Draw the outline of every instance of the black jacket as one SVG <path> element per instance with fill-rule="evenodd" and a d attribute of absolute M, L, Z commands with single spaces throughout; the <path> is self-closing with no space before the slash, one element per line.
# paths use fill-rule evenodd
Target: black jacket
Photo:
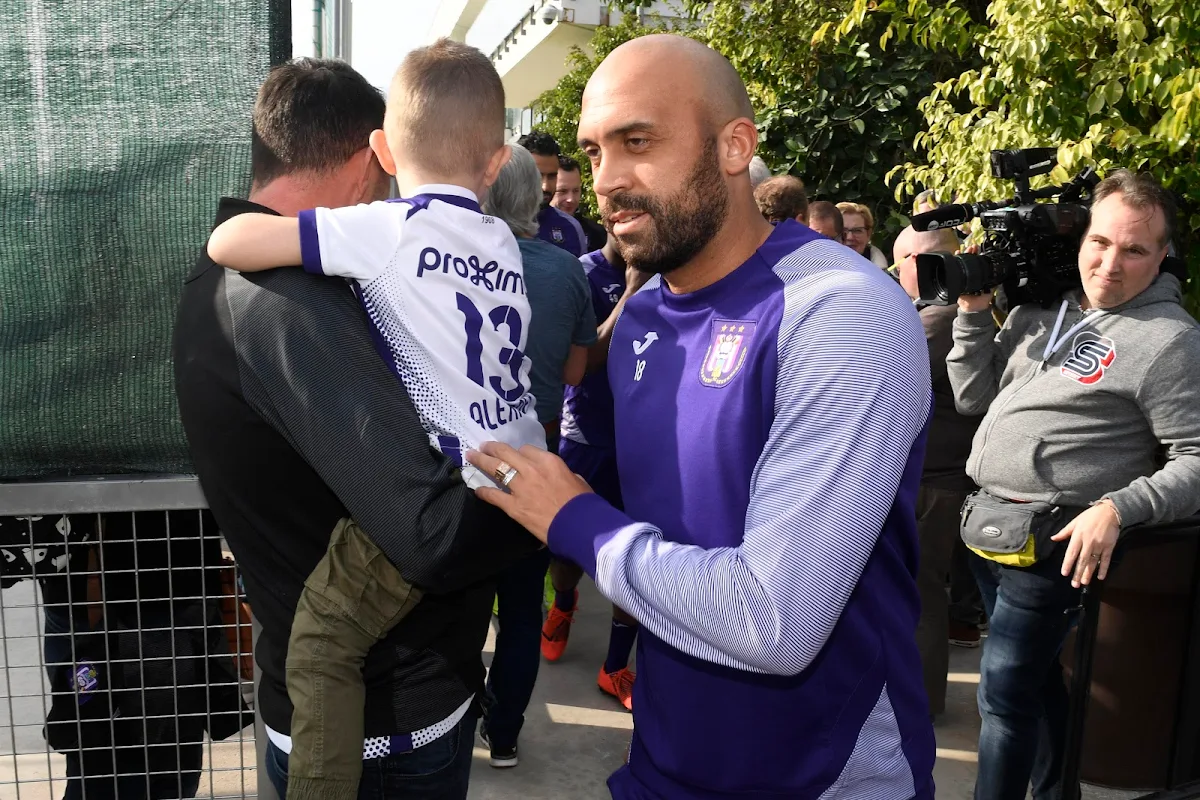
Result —
<path fill-rule="evenodd" d="M 292 709 L 286 693 L 284 665 L 290 628 L 303 582 L 323 556 L 337 520 L 351 515 L 409 581 L 427 590 L 424 599 L 368 656 L 364 671 L 367 687 L 365 734 L 375 736 L 413 732 L 443 719 L 483 685 L 481 656 L 498 572 L 536 547 L 536 541 L 499 511 L 476 500 L 445 457 L 432 450 L 407 393 L 376 351 L 368 321 L 345 281 L 310 275 L 290 267 L 245 276 L 219 267 L 203 251 L 182 292 L 174 336 L 176 390 L 184 427 L 204 493 L 242 570 L 248 598 L 263 628 L 255 653 L 263 674 L 258 701 L 264 721 L 276 731 L 289 732 Z M 218 223 L 241 212 L 273 212 L 247 201 L 223 199 L 217 217 Z"/>
<path fill-rule="evenodd" d="M 593 252 L 602 249 L 607 242 L 607 230 L 600 224 L 585 216 L 581 211 L 577 211 L 574 218 L 579 222 L 583 230 L 587 240 L 586 245 L 586 252 Z"/>
<path fill-rule="evenodd" d="M 947 372 L 946 359 L 953 345 L 952 326 L 958 310 L 956 305 L 944 306 L 923 306 L 919 312 L 925 332 L 929 354 L 934 402 L 933 416 L 928 435 L 922 479 L 923 484 L 952 491 L 970 492 L 977 488 L 966 474 L 966 465 L 981 418 L 962 415 L 956 409 L 953 390 Z"/>

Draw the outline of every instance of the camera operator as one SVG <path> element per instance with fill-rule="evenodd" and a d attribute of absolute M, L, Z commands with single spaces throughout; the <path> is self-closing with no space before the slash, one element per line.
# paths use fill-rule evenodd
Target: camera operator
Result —
<path fill-rule="evenodd" d="M 1079 587 L 1106 577 L 1121 530 L 1186 516 L 1200 507 L 1200 328 L 1181 306 L 1181 284 L 1174 275 L 1159 272 L 1175 227 L 1174 199 L 1152 178 L 1120 169 L 1098 185 L 1077 261 L 1083 288 L 1068 291 L 1045 309 L 1029 302 L 1014 309 L 997 335 L 993 326 L 990 294 L 960 297 L 947 369 L 960 413 L 984 415 L 966 469 L 981 489 L 963 507 L 961 537 L 976 554 L 971 560 L 992 625 L 983 652 L 978 700 L 982 718 L 975 800 L 1023 799 L 1032 779 L 1034 800 L 1058 799 L 1067 711 L 1067 694 L 1058 658 L 1071 619 L 1064 613 L 1079 603 Z M 1061 787 L 1065 799 L 1078 798 L 1078 786 Z"/>
<path fill-rule="evenodd" d="M 946 587 L 948 574 L 954 578 L 953 561 L 956 547 L 963 547 L 959 538 L 959 513 L 965 498 L 976 488 L 966 476 L 965 467 L 979 419 L 957 413 L 954 395 L 947 373 L 946 358 L 953 345 L 951 330 L 956 310 L 953 306 L 921 304 L 914 256 L 919 253 L 958 250 L 958 238 L 949 228 L 921 233 L 908 226 L 897 237 L 893 250 L 899 284 L 917 305 L 928 348 L 934 404 L 916 509 L 919 554 L 917 586 L 922 606 L 916 636 L 931 719 L 945 711 L 948 676 L 950 636 L 964 642 L 967 631 L 974 633 L 973 644 L 978 647 L 979 629 L 953 617 Z M 963 578 L 974 588 L 974 579 L 964 570 Z"/>

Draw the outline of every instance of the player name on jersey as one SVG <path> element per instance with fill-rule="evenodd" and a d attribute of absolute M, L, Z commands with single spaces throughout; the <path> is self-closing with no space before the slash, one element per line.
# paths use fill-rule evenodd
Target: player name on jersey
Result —
<path fill-rule="evenodd" d="M 470 408 L 471 417 L 478 425 L 488 430 L 496 430 L 530 412 L 535 398 L 527 391 L 516 403 L 503 402 L 499 397 L 483 402 L 472 402 Z"/>

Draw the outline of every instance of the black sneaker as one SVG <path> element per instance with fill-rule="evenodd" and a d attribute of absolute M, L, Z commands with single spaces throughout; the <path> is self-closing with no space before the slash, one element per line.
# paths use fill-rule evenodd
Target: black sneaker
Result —
<path fill-rule="evenodd" d="M 492 745 L 488 737 L 486 729 L 481 727 L 479 737 L 490 752 L 489 761 L 490 766 L 494 768 L 511 768 L 517 766 L 519 762 L 518 753 L 518 749 L 515 743 L 512 747 L 500 749 Z"/>

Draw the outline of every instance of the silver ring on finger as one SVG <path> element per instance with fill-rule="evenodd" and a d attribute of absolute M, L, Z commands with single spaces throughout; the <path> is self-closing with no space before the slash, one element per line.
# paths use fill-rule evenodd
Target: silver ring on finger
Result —
<path fill-rule="evenodd" d="M 510 466 L 504 473 L 501 479 L 501 483 L 503 487 L 507 488 L 512 481 L 519 473 L 517 469 Z"/>
<path fill-rule="evenodd" d="M 1094 553 L 1093 552 L 1092 557 L 1093 558 L 1098 561 L 1102 560 L 1102 554 Z"/>

